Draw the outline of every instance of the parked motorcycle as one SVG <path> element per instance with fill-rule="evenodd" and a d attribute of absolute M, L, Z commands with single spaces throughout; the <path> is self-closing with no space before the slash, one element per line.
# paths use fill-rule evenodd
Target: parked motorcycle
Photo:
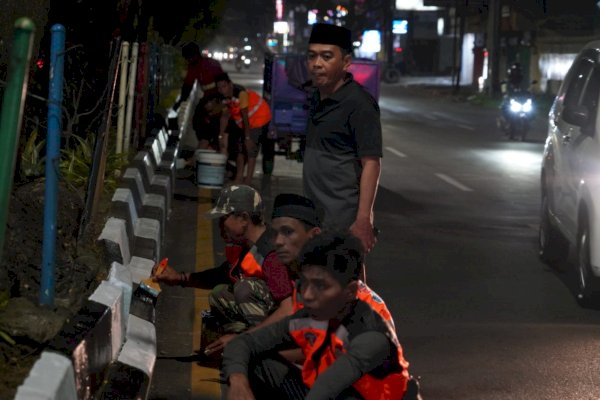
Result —
<path fill-rule="evenodd" d="M 510 93 L 506 94 L 501 105 L 500 114 L 497 119 L 497 125 L 510 140 L 524 140 L 530 128 L 530 124 L 534 117 L 534 107 L 533 98 L 530 92 L 525 90 L 515 90 Z"/>

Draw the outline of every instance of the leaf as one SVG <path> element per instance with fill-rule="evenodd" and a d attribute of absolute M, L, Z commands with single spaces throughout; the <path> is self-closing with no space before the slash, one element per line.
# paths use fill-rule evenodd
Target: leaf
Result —
<path fill-rule="evenodd" d="M 1 330 L 0 331 L 0 338 L 4 339 L 4 340 L 12 346 L 15 346 L 16 344 L 16 343 L 8 334 Z"/>
<path fill-rule="evenodd" d="M 10 294 L 8 290 L 3 290 L 1 291 L 0 292 L 0 309 L 5 308 L 10 298 Z"/>

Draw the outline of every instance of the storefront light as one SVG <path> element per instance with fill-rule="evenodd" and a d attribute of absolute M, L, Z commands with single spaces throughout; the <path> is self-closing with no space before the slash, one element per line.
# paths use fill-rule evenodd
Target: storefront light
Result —
<path fill-rule="evenodd" d="M 406 10 L 427 11 L 431 11 L 438 10 L 440 7 L 432 6 L 424 6 L 423 0 L 395 0 L 395 8 L 398 10 Z"/>
<path fill-rule="evenodd" d="M 308 18 L 307 23 L 310 25 L 312 25 L 316 23 L 317 21 L 318 10 L 314 9 L 316 10 L 308 10 Z"/>
<path fill-rule="evenodd" d="M 289 25 L 287 21 L 278 21 L 274 22 L 274 32 L 280 34 L 288 34 L 289 32 Z"/>
<path fill-rule="evenodd" d="M 364 31 L 362 41 L 361 50 L 365 52 L 374 53 L 381 51 L 381 35 L 379 31 L 375 30 Z"/>

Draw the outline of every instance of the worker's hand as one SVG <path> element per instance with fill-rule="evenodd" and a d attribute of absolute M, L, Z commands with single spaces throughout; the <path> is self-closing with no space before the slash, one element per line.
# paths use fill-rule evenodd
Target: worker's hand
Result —
<path fill-rule="evenodd" d="M 363 249 L 367 255 L 372 249 L 376 243 L 377 239 L 374 233 L 374 229 L 372 221 L 368 218 L 361 219 L 357 219 L 350 227 L 350 233 L 352 234 L 360 240 L 363 246 Z"/>
<path fill-rule="evenodd" d="M 227 400 L 256 400 L 253 394 L 247 376 L 240 373 L 234 373 L 229 376 L 229 387 L 227 395 Z"/>
<path fill-rule="evenodd" d="M 179 285 L 181 282 L 181 274 L 171 267 L 167 265 L 164 271 L 160 274 L 156 275 L 152 278 L 154 282 L 164 283 L 171 286 L 175 285 Z"/>
<path fill-rule="evenodd" d="M 224 348 L 231 340 L 237 336 L 237 334 L 227 334 L 220 337 L 220 338 L 209 344 L 207 346 L 204 352 L 206 356 L 207 355 L 211 355 L 210 354 L 222 352 Z"/>

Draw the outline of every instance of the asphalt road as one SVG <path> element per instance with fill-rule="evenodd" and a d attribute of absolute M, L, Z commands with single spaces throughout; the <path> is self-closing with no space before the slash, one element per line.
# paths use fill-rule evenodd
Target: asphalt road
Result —
<path fill-rule="evenodd" d="M 367 260 L 367 281 L 385 300 L 395 318 L 396 328 L 412 373 L 421 376 L 424 397 L 428 400 L 583 399 L 600 399 L 600 388 L 598 346 L 600 342 L 600 311 L 578 307 L 572 292 L 573 280 L 570 270 L 560 273 L 547 267 L 538 260 L 536 243 L 539 206 L 539 174 L 545 127 L 541 117 L 525 142 L 508 142 L 495 128 L 495 110 L 454 102 L 400 85 L 383 85 L 380 101 L 384 134 L 384 156 L 382 176 L 375 209 L 376 224 L 381 230 L 378 244 Z M 189 334 L 184 326 L 172 326 L 181 337 L 178 345 L 166 338 L 166 328 L 159 328 L 159 359 L 154 386 L 155 398 L 188 398 L 159 393 L 190 393 L 188 375 L 179 383 L 174 377 L 178 368 L 185 372 L 185 357 L 178 361 L 174 354 L 190 354 Z M 186 222 L 191 215 L 186 210 L 173 224 L 181 227 L 182 232 L 168 241 L 174 249 L 179 241 L 183 242 L 181 262 L 194 256 Z M 258 87 L 258 73 L 231 74 L 234 81 L 250 87 Z M 167 311 L 159 311 L 159 317 L 172 314 L 178 301 L 190 303 L 187 291 L 186 300 L 175 298 Z M 176 201 L 193 203 L 194 197 L 181 197 Z M 286 182 L 298 186 L 298 175 Z M 176 296 L 183 296 L 184 290 L 173 289 Z"/>
<path fill-rule="evenodd" d="M 539 177 L 545 125 L 538 121 L 526 142 L 510 142 L 500 135 L 494 125 L 495 110 L 445 101 L 394 86 L 384 86 L 381 102 L 384 131 L 384 166 L 376 206 L 376 220 L 382 231 L 378 245 L 369 259 L 368 282 L 387 302 L 395 318 L 398 333 L 413 373 L 421 376 L 426 399 L 600 399 L 600 387 L 597 376 L 600 311 L 582 309 L 576 303 L 571 290 L 573 284 L 571 271 L 559 273 L 546 267 L 537 258 L 537 233 L 539 206 Z"/>

